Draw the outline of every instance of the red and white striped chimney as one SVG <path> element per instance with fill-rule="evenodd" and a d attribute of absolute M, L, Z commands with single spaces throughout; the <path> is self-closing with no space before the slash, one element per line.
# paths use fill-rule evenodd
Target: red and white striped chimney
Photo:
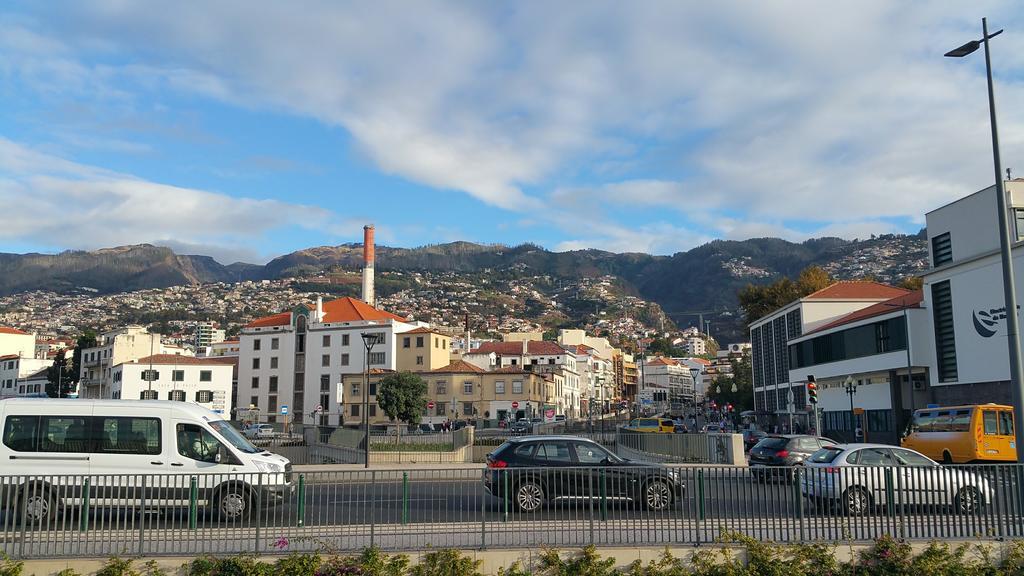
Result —
<path fill-rule="evenodd" d="M 364 302 L 372 306 L 375 306 L 374 283 L 374 262 L 375 258 L 374 235 L 374 225 L 364 225 L 363 258 L 362 294 Z"/>

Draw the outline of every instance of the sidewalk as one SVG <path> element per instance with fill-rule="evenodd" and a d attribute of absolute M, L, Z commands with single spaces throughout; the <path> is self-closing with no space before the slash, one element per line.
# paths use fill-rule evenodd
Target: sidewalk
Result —
<path fill-rule="evenodd" d="M 485 467 L 485 463 L 442 463 L 434 462 L 432 463 L 372 463 L 368 469 L 362 464 L 321 464 L 293 465 L 293 471 L 304 473 L 350 471 L 362 471 L 366 470 L 375 471 L 432 470 L 440 469 L 453 470 L 480 470 Z"/>

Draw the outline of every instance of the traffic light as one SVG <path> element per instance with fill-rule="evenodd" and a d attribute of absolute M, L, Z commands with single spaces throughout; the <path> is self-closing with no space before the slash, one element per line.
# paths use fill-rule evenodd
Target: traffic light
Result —
<path fill-rule="evenodd" d="M 808 375 L 807 378 L 807 392 L 808 402 L 811 404 L 818 404 L 817 391 L 817 387 L 816 382 L 814 376 Z"/>

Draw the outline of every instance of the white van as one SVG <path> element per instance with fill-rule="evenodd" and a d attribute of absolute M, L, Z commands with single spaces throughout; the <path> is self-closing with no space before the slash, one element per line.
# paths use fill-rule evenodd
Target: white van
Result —
<path fill-rule="evenodd" d="M 257 504 L 266 505 L 280 503 L 293 490 L 289 460 L 256 447 L 219 415 L 196 404 L 174 401 L 152 401 L 13 398 L 0 401 L 0 504 L 34 524 L 48 523 L 60 516 L 64 508 L 81 505 L 86 498 L 90 507 L 113 506 L 152 509 L 189 506 L 194 501 L 197 506 L 214 509 L 224 520 L 244 520 Z"/>

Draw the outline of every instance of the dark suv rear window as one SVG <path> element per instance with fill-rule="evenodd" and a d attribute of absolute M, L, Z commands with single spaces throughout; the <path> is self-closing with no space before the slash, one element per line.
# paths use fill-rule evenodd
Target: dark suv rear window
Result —
<path fill-rule="evenodd" d="M 834 462 L 837 456 L 842 453 L 841 449 L 834 447 L 825 447 L 812 454 L 808 459 L 810 462 L 819 463 L 830 463 Z"/>
<path fill-rule="evenodd" d="M 787 438 L 769 437 L 760 441 L 758 446 L 761 448 L 765 448 L 777 450 L 785 448 L 789 441 Z"/>

